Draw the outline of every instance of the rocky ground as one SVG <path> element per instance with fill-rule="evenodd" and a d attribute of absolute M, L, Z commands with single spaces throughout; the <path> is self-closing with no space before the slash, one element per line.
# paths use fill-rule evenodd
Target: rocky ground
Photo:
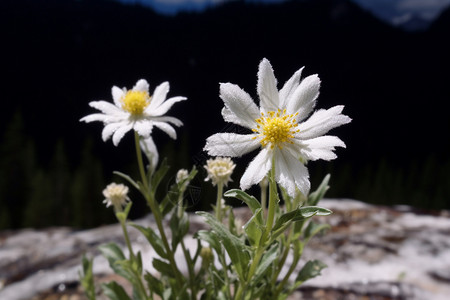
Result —
<path fill-rule="evenodd" d="M 322 201 L 320 205 L 334 211 L 333 215 L 316 219 L 330 224 L 333 229 L 326 234 L 313 239 L 305 250 L 304 259 L 320 259 L 327 264 L 328 268 L 322 271 L 322 275 L 305 283 L 300 290 L 293 295 L 291 299 L 332 300 L 368 299 L 443 300 L 450 299 L 450 216 L 448 212 L 427 213 L 415 211 L 408 207 L 397 207 L 391 208 L 368 205 L 354 200 L 336 199 Z M 16 300 L 23 299 L 63 299 L 67 300 L 84 299 L 78 283 L 78 275 L 82 253 L 86 253 L 95 257 L 94 270 L 97 281 L 123 280 L 111 273 L 106 260 L 99 256 L 96 249 L 100 244 L 112 241 L 124 245 L 119 225 L 110 225 L 89 230 L 75 231 L 69 228 L 51 228 L 44 230 L 34 230 L 30 229 L 0 232 L 0 299 Z M 130 229 L 130 235 L 135 247 L 143 252 L 148 262 L 153 255 L 144 238 L 136 230 Z M 204 226 L 201 219 L 193 214 L 191 220 L 193 231 Z M 236 209 L 236 213 L 244 219 L 249 215 L 245 209 Z M 137 221 L 142 224 L 148 224 L 152 222 L 151 216 Z M 186 241 L 188 245 L 195 242 L 190 236 Z M 183 260 L 180 256 L 178 265 L 183 266 Z M 146 267 L 151 270 L 149 262 Z"/>

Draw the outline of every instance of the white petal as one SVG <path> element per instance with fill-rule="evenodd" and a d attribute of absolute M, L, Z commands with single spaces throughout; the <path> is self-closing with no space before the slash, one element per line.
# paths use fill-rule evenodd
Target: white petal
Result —
<path fill-rule="evenodd" d="M 133 126 L 134 130 L 142 137 L 146 138 L 147 137 L 151 134 L 153 127 L 152 121 L 148 120 L 140 120 L 136 122 L 135 122 Z"/>
<path fill-rule="evenodd" d="M 249 165 L 241 178 L 240 182 L 240 186 L 243 191 L 251 187 L 252 185 L 257 184 L 262 181 L 272 167 L 272 155 L 273 151 L 266 149 L 268 148 L 263 148 L 259 153 L 252 161 Z"/>
<path fill-rule="evenodd" d="M 125 134 L 133 128 L 133 123 L 130 122 L 130 123 L 125 124 L 122 126 L 116 129 L 113 135 L 113 143 L 116 147 Z"/>
<path fill-rule="evenodd" d="M 132 90 L 135 91 L 148 92 L 150 87 L 148 83 L 145 79 L 139 79 L 135 85 Z"/>
<path fill-rule="evenodd" d="M 175 103 L 186 100 L 188 98 L 179 96 L 177 97 L 175 97 L 167 99 L 166 101 L 159 106 L 157 107 L 155 107 L 151 110 L 149 105 L 145 111 L 148 115 L 153 116 L 160 116 L 165 114 Z"/>
<path fill-rule="evenodd" d="M 300 84 L 287 100 L 287 110 L 290 114 L 299 113 L 299 116 L 296 121 L 300 121 L 306 118 L 312 111 L 316 103 L 316 100 L 319 94 L 320 84 L 320 78 L 316 75 L 311 75 L 302 80 Z"/>
<path fill-rule="evenodd" d="M 99 121 L 106 122 L 109 118 L 110 120 L 110 116 L 103 114 L 98 113 L 96 114 L 92 114 L 84 117 L 80 119 L 80 122 L 85 122 L 87 123 L 95 121 Z"/>
<path fill-rule="evenodd" d="M 125 95 L 124 91 L 118 87 L 117 86 L 113 86 L 112 89 L 112 94 L 113 100 L 115 104 L 117 107 L 121 107 L 122 103 L 121 101 Z"/>
<path fill-rule="evenodd" d="M 300 132 L 296 134 L 296 138 L 303 140 L 314 138 L 321 136 L 325 134 L 330 130 L 334 128 L 350 122 L 352 120 L 348 116 L 340 114 L 345 106 L 340 105 L 331 108 L 327 110 L 322 109 L 317 111 L 306 121 L 299 125 Z"/>
<path fill-rule="evenodd" d="M 227 122 L 235 124 L 243 127 L 250 128 L 256 128 L 256 121 L 254 124 L 253 122 L 251 123 L 244 121 L 246 120 L 241 119 L 237 116 L 229 109 L 225 106 L 226 107 L 223 107 L 221 112 L 223 119 Z"/>
<path fill-rule="evenodd" d="M 176 131 L 175 130 L 172 126 L 167 123 L 163 122 L 154 121 L 153 123 L 155 127 L 157 127 L 163 131 L 167 134 L 173 139 L 176 139 L 177 137 Z"/>
<path fill-rule="evenodd" d="M 163 82 L 155 88 L 155 90 L 152 96 L 150 104 L 148 108 L 150 109 L 154 109 L 160 106 L 164 101 L 165 100 L 170 88 L 169 82 Z"/>
<path fill-rule="evenodd" d="M 214 156 L 222 156 L 239 157 L 256 149 L 261 146 L 258 140 L 252 138 L 258 136 L 255 134 L 245 134 L 245 135 L 230 133 L 217 133 L 207 138 L 206 144 L 204 150 L 208 152 L 209 155 Z"/>
<path fill-rule="evenodd" d="M 280 109 L 285 109 L 287 105 L 287 101 L 291 96 L 299 85 L 301 77 L 302 71 L 304 68 L 303 66 L 302 68 L 295 72 L 291 78 L 284 84 L 283 88 L 279 91 L 280 105 Z"/>
<path fill-rule="evenodd" d="M 184 124 L 180 120 L 174 117 L 168 116 L 162 116 L 160 117 L 150 117 L 151 120 L 161 122 L 170 123 L 178 127 L 182 126 Z"/>
<path fill-rule="evenodd" d="M 224 102 L 226 108 L 229 109 L 230 113 L 235 115 L 234 119 L 239 120 L 239 125 L 249 128 L 249 129 L 256 128 L 256 124 L 255 120 L 260 117 L 260 112 L 250 95 L 243 90 L 239 86 L 229 83 L 220 83 L 220 97 Z"/>
<path fill-rule="evenodd" d="M 116 123 L 111 123 L 106 125 L 103 129 L 102 133 L 102 137 L 103 141 L 104 141 L 108 140 L 117 129 L 128 124 L 125 122 L 114 122 Z"/>
<path fill-rule="evenodd" d="M 90 106 L 97 109 L 106 114 L 111 115 L 115 115 L 122 114 L 125 112 L 113 104 L 109 102 L 103 101 L 92 101 L 94 102 L 90 102 L 89 105 Z"/>
<path fill-rule="evenodd" d="M 144 139 L 140 139 L 140 145 L 148 160 L 149 160 L 151 169 L 154 171 L 158 162 L 159 158 L 159 154 L 155 144 L 151 136 L 148 137 Z"/>
<path fill-rule="evenodd" d="M 308 195 L 310 187 L 309 176 L 307 168 L 299 161 L 299 159 L 291 155 L 288 151 L 282 150 L 275 148 L 274 158 L 275 168 L 275 179 L 282 187 L 286 189 L 287 193 L 292 197 L 294 197 L 296 192 L 297 187 L 304 195 Z"/>
<path fill-rule="evenodd" d="M 277 81 L 274 75 L 273 69 L 269 61 L 265 58 L 260 62 L 258 73 L 257 92 L 259 96 L 261 103 L 260 101 L 261 110 L 264 112 L 272 111 L 276 111 L 280 108 L 279 103 L 279 97 L 277 87 Z"/>
<path fill-rule="evenodd" d="M 334 154 L 335 147 L 341 147 L 346 148 L 345 143 L 336 136 L 322 136 L 304 141 L 300 141 L 303 145 L 301 152 L 302 156 L 309 160 L 316 160 L 321 159 L 329 161 L 337 157 L 335 153 Z"/>

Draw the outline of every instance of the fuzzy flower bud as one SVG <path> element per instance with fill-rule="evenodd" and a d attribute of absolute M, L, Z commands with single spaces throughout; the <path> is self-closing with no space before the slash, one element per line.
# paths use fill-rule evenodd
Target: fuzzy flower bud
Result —
<path fill-rule="evenodd" d="M 122 207 L 126 205 L 126 203 L 130 200 L 127 194 L 129 190 L 128 187 L 122 184 L 111 183 L 103 190 L 103 194 L 106 199 L 102 202 L 106 204 L 107 207 L 113 205 L 116 212 L 122 211 Z"/>
<path fill-rule="evenodd" d="M 207 170 L 208 175 L 205 181 L 211 180 L 213 185 L 215 186 L 220 183 L 221 184 L 227 185 L 229 181 L 232 181 L 230 177 L 235 167 L 235 165 L 232 160 L 228 157 L 215 157 L 217 158 L 207 160 L 206 165 L 203 167 Z"/>

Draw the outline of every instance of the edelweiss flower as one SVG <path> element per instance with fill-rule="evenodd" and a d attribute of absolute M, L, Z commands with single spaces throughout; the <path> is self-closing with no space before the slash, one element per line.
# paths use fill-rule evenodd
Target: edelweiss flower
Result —
<path fill-rule="evenodd" d="M 149 137 L 154 126 L 162 130 L 175 140 L 177 134 L 170 123 L 176 126 L 181 126 L 182 122 L 174 117 L 164 116 L 174 103 L 187 99 L 184 97 L 175 97 L 165 100 L 169 89 L 169 83 L 165 82 L 157 86 L 152 96 L 149 93 L 149 85 L 146 80 L 140 79 L 131 90 L 123 89 L 113 86 L 112 93 L 114 104 L 106 101 L 94 101 L 89 103 L 90 106 L 101 111 L 103 113 L 91 114 L 79 120 L 84 122 L 101 121 L 105 124 L 102 134 L 104 142 L 112 136 L 113 143 L 116 147 L 120 141 L 127 132 L 133 129 L 143 138 Z"/>
<path fill-rule="evenodd" d="M 294 196 L 297 187 L 303 194 L 308 195 L 310 187 L 308 171 L 301 161 L 324 159 L 329 160 L 336 158 L 334 151 L 336 146 L 345 147 L 344 143 L 338 138 L 334 136 L 324 135 L 331 129 L 350 122 L 350 118 L 342 114 L 343 106 L 336 106 L 326 110 L 321 109 L 315 112 L 306 120 L 308 116 L 313 110 L 319 93 L 320 81 L 317 75 L 312 75 L 300 80 L 303 68 L 297 71 L 284 85 L 278 92 L 277 83 L 272 67 L 267 59 L 263 59 L 259 65 L 257 91 L 260 101 L 260 109 L 249 95 L 236 85 L 229 83 L 220 84 L 220 96 L 225 105 L 222 111 L 224 120 L 250 129 L 253 133 L 248 134 L 218 133 L 211 136 L 207 139 L 205 149 L 211 156 L 226 156 L 239 157 L 256 149 L 261 148 L 259 153 L 248 166 L 240 181 L 241 188 L 244 190 L 262 181 L 274 164 L 275 174 L 275 179 L 281 186 L 285 188 L 290 196 Z"/>
<path fill-rule="evenodd" d="M 231 175 L 235 167 L 235 165 L 232 160 L 228 157 L 218 157 L 216 158 L 207 160 L 206 165 L 203 166 L 207 171 L 208 174 L 205 181 L 211 180 L 214 186 L 220 183 L 226 186 L 231 179 Z"/>
<path fill-rule="evenodd" d="M 103 194 L 106 199 L 102 202 L 106 204 L 107 207 L 113 205 L 116 212 L 122 210 L 122 206 L 125 206 L 127 201 L 128 203 L 130 200 L 128 196 L 128 191 L 129 191 L 128 187 L 122 184 L 111 183 L 103 190 Z"/>

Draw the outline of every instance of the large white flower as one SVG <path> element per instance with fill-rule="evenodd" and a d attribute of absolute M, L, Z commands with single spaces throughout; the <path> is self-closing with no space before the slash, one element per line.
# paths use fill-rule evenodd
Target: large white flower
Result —
<path fill-rule="evenodd" d="M 149 85 L 146 80 L 140 79 L 131 90 L 123 89 L 113 86 L 112 91 L 113 103 L 105 101 L 94 101 L 89 103 L 90 106 L 101 111 L 101 113 L 92 114 L 85 117 L 80 120 L 85 122 L 102 121 L 105 126 L 102 133 L 102 137 L 105 142 L 112 136 L 113 143 L 116 147 L 120 141 L 127 132 L 133 129 L 143 138 L 149 138 L 152 132 L 154 126 L 164 131 L 172 138 L 176 139 L 176 132 L 172 125 L 181 126 L 182 122 L 176 118 L 165 115 L 172 106 L 177 102 L 187 99 L 181 96 L 165 99 L 169 90 L 169 83 L 165 82 L 156 87 L 152 97 L 149 93 Z"/>
<path fill-rule="evenodd" d="M 345 147 L 345 143 L 335 136 L 324 135 L 331 129 L 350 122 L 351 118 L 342 114 L 343 106 L 336 106 L 327 110 L 321 109 L 314 112 L 310 117 L 306 119 L 313 111 L 319 94 L 320 80 L 317 75 L 312 75 L 301 80 L 301 75 L 303 68 L 299 70 L 286 82 L 281 90 L 277 90 L 277 83 L 272 67 L 267 59 L 263 59 L 259 65 L 257 91 L 260 101 L 259 109 L 248 93 L 238 86 L 230 83 L 220 83 L 220 96 L 225 105 L 222 111 L 224 120 L 250 129 L 253 133 L 246 134 L 224 133 L 218 133 L 211 136 L 207 139 L 205 149 L 209 155 L 238 157 L 260 148 L 260 152 L 249 165 L 241 178 L 240 185 L 243 190 L 247 189 L 252 185 L 261 182 L 274 165 L 275 179 L 281 186 L 285 188 L 289 195 L 294 196 L 297 187 L 304 195 L 308 194 L 310 187 L 308 170 L 301 161 L 324 159 L 329 160 L 336 158 L 334 151 L 336 146 Z"/>

